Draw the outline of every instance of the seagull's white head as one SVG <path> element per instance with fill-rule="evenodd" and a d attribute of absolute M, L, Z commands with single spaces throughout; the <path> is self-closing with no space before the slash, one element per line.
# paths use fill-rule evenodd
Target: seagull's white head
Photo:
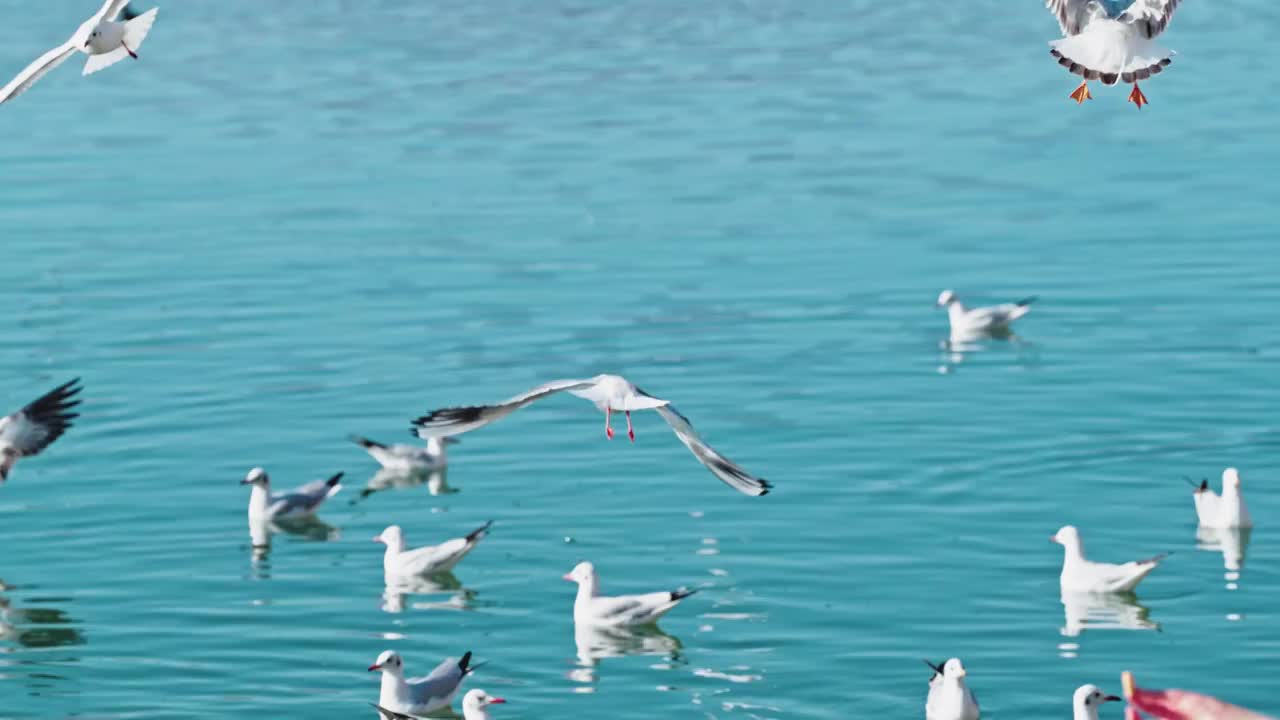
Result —
<path fill-rule="evenodd" d="M 571 572 L 562 577 L 563 579 L 581 584 L 593 582 L 596 576 L 594 566 L 589 562 L 584 561 L 575 566 Z"/>
<path fill-rule="evenodd" d="M 1050 538 L 1051 541 L 1063 545 L 1068 548 L 1080 548 L 1081 542 L 1078 530 L 1074 526 L 1068 525 L 1060 528 L 1055 535 Z"/>
<path fill-rule="evenodd" d="M 958 300 L 956 295 L 952 290 L 948 289 L 943 291 L 942 291 L 938 298 L 936 305 L 938 307 L 945 307 Z"/>
<path fill-rule="evenodd" d="M 241 482 L 242 485 L 257 485 L 263 487 L 269 486 L 269 478 L 265 470 L 260 467 L 256 467 L 251 470 Z"/>
<path fill-rule="evenodd" d="M 386 545 L 393 548 L 402 549 L 404 544 L 402 529 L 397 525 L 391 525 L 384 529 L 380 535 L 374 537 L 372 540 Z"/>
<path fill-rule="evenodd" d="M 368 669 L 369 672 L 380 671 L 400 677 L 403 673 L 403 662 L 399 655 L 392 651 L 388 650 L 380 654 L 374 664 L 370 665 Z"/>
<path fill-rule="evenodd" d="M 1224 469 L 1222 477 L 1223 485 L 1224 489 L 1239 490 L 1241 483 L 1238 471 L 1235 467 Z"/>
<path fill-rule="evenodd" d="M 1103 703 L 1113 701 L 1119 701 L 1123 699 L 1117 696 L 1104 694 L 1096 685 L 1091 684 L 1087 684 L 1079 687 L 1075 692 L 1073 696 L 1073 707 L 1077 713 L 1082 711 L 1087 712 L 1090 708 L 1094 708 Z"/>
<path fill-rule="evenodd" d="M 504 698 L 489 695 L 483 689 L 472 689 L 464 695 L 463 704 L 464 712 L 477 712 L 490 705 L 495 704 L 502 704 L 506 702 Z"/>
<path fill-rule="evenodd" d="M 946 661 L 942 667 L 944 678 L 950 680 L 958 680 L 966 676 L 967 672 L 959 658 L 951 658 Z"/>

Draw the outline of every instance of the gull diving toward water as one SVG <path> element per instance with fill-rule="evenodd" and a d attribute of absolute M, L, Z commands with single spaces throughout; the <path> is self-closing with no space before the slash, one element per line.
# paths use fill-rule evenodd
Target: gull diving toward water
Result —
<path fill-rule="evenodd" d="M 1050 42 L 1052 56 L 1071 72 L 1084 78 L 1081 85 L 1069 96 L 1080 104 L 1092 97 L 1087 86 L 1089 80 L 1101 80 L 1106 86 L 1121 82 L 1134 85 L 1128 99 L 1140 109 L 1148 102 L 1137 83 L 1161 72 L 1170 64 L 1174 53 L 1155 44 L 1153 40 L 1165 30 L 1180 0 L 1046 0 L 1046 6 L 1058 19 L 1064 38 Z"/>
<path fill-rule="evenodd" d="M 578 590 L 574 605 L 574 619 L 576 624 L 604 626 L 641 626 L 655 623 L 684 599 L 694 594 L 696 590 L 680 590 L 610 597 L 600 595 L 598 577 L 591 562 L 581 562 L 562 579 L 578 583 Z"/>
<path fill-rule="evenodd" d="M 86 76 L 110 66 L 126 57 L 138 58 L 137 52 L 154 23 L 158 8 L 139 14 L 133 11 L 126 0 L 107 0 L 96 14 L 84 22 L 66 42 L 50 50 L 26 67 L 0 91 L 0 103 L 11 100 L 22 94 L 46 74 L 67 60 L 77 51 L 89 56 L 83 71 Z"/>
<path fill-rule="evenodd" d="M 274 493 L 270 492 L 270 479 L 264 469 L 255 466 L 240 483 L 252 486 L 248 512 L 251 525 L 265 520 L 312 515 L 328 499 L 341 490 L 340 481 L 344 474 L 340 472 L 325 480 L 314 481 L 285 492 Z"/>
<path fill-rule="evenodd" d="M 385 469 L 404 471 L 422 471 L 442 468 L 447 465 L 446 444 L 458 444 L 457 438 L 447 437 L 433 437 L 425 438 L 426 442 L 425 446 L 420 446 L 403 444 L 388 445 L 352 434 L 349 439 L 362 447 Z"/>
<path fill-rule="evenodd" d="M 1080 686 L 1073 694 L 1073 720 L 1099 720 L 1098 709 L 1102 703 L 1118 701 L 1123 699 L 1117 696 L 1104 694 L 1096 685 L 1088 684 Z"/>
<path fill-rule="evenodd" d="M 924 661 L 934 672 L 929 682 L 929 690 L 926 703 L 926 720 L 977 720 L 980 716 L 980 708 L 974 695 L 964 682 L 967 672 L 958 658 L 951 658 L 940 666 Z"/>
<path fill-rule="evenodd" d="M 489 521 L 483 526 L 473 531 L 464 537 L 451 539 L 439 545 L 407 549 L 401 527 L 394 525 L 390 526 L 372 540 L 386 545 L 384 556 L 384 573 L 386 577 L 403 577 L 424 576 L 447 572 L 455 567 L 487 534 L 493 522 Z"/>
<path fill-rule="evenodd" d="M 610 423 L 612 412 L 622 412 L 626 415 L 628 436 L 634 443 L 635 435 L 631 422 L 631 411 L 653 409 L 661 415 L 682 442 L 704 466 L 725 483 L 744 494 L 758 496 L 766 494 L 772 486 L 768 482 L 750 474 L 706 444 L 694 430 L 690 422 L 667 401 L 648 394 L 620 376 L 603 374 L 589 379 L 552 381 L 495 405 L 456 407 L 435 410 L 413 421 L 417 434 L 423 438 L 452 436 L 476 429 L 500 419 L 533 402 L 560 392 L 566 392 L 591 402 L 606 415 L 605 430 L 607 438 L 613 439 L 614 431 Z"/>
<path fill-rule="evenodd" d="M 0 419 L 0 483 L 4 482 L 20 458 L 37 455 L 61 436 L 71 425 L 78 413 L 71 411 L 82 401 L 75 397 L 82 389 L 77 378 L 55 388 L 17 411 Z"/>
<path fill-rule="evenodd" d="M 947 308 L 952 337 L 967 337 L 988 333 L 1007 332 L 1012 322 L 1031 311 L 1030 305 L 1037 300 L 1036 296 L 1027 297 L 1014 303 L 986 307 L 966 308 L 953 290 L 944 290 L 939 296 L 935 306 Z"/>
<path fill-rule="evenodd" d="M 1168 554 L 1162 554 L 1149 559 L 1119 564 L 1093 562 L 1085 558 L 1082 541 L 1076 528 L 1068 525 L 1061 528 L 1050 540 L 1064 546 L 1064 561 L 1060 579 L 1062 592 L 1103 593 L 1131 592 Z"/>
<path fill-rule="evenodd" d="M 1222 475 L 1223 491 L 1221 497 L 1212 491 L 1206 479 L 1198 486 L 1192 483 L 1195 488 L 1193 497 L 1200 527 L 1222 529 L 1245 528 L 1253 528 L 1253 523 L 1240 491 L 1241 482 L 1236 468 L 1226 468 Z"/>
<path fill-rule="evenodd" d="M 380 695 L 377 705 L 392 712 L 413 715 L 424 715 L 449 706 L 466 676 L 476 668 L 469 666 L 472 654 L 468 651 L 460 660 L 449 658 L 441 662 L 428 676 L 405 680 L 402 658 L 394 652 L 389 650 L 380 654 L 375 663 L 368 668 L 369 672 L 382 671 Z"/>

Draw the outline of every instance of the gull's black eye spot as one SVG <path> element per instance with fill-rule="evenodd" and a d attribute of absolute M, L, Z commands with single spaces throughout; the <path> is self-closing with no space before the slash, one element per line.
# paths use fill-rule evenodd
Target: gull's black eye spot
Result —
<path fill-rule="evenodd" d="M 1090 697 L 1086 698 L 1085 704 L 1088 706 L 1089 705 L 1090 705 L 1093 698 L 1091 695 Z"/>

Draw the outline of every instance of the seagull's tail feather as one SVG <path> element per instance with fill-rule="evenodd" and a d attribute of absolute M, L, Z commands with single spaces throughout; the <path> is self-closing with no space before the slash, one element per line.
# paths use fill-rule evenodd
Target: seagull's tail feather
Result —
<path fill-rule="evenodd" d="M 339 492 L 342 488 L 341 481 L 346 472 L 339 472 L 329 478 L 325 483 L 329 488 L 326 494 L 326 498 L 331 497 Z"/>
<path fill-rule="evenodd" d="M 470 662 L 472 657 L 472 652 L 468 650 L 458 662 L 458 667 L 462 674 L 464 676 L 475 670 L 480 665 L 470 666 Z"/>
<path fill-rule="evenodd" d="M 374 448 L 385 449 L 386 445 L 364 437 L 352 434 L 348 436 L 349 440 L 367 449 Z"/>
<path fill-rule="evenodd" d="M 493 523 L 492 519 L 480 527 L 465 536 L 466 543 L 474 543 L 486 536 Z"/>
<path fill-rule="evenodd" d="M 1118 82 L 1132 83 L 1162 72 L 1172 61 L 1173 52 L 1159 46 L 1150 40 L 1132 32 L 1129 26 L 1116 22 L 1094 22 L 1081 33 L 1050 42 L 1052 56 L 1069 71 L 1088 80 L 1099 80 L 1107 85 L 1114 85 Z"/>

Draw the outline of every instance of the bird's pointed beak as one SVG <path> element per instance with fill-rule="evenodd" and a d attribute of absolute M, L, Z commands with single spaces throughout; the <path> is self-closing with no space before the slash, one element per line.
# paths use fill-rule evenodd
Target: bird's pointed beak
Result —
<path fill-rule="evenodd" d="M 504 704 L 507 702 L 504 698 L 498 697 L 493 697 L 489 699 L 489 704 Z"/>
<path fill-rule="evenodd" d="M 240 485 L 247 485 L 252 484 L 252 481 L 251 481 L 246 478 L 247 479 L 241 479 L 239 482 Z"/>
<path fill-rule="evenodd" d="M 382 669 L 381 665 L 375 663 L 369 666 L 368 669 L 369 672 L 377 671 Z"/>
<path fill-rule="evenodd" d="M 1103 702 L 1121 701 L 1122 699 L 1121 697 L 1113 695 L 1108 695 L 1103 697 Z"/>
<path fill-rule="evenodd" d="M 562 576 L 562 580 L 573 582 L 575 581 L 571 574 L 566 574 Z"/>
<path fill-rule="evenodd" d="M 372 541 L 376 543 L 382 543 L 384 542 L 381 536 L 376 536 L 372 538 Z"/>
<path fill-rule="evenodd" d="M 967 676 L 967 670 L 961 669 L 956 673 L 956 677 L 959 678 L 963 678 Z"/>
<path fill-rule="evenodd" d="M 1060 542 L 1056 535 L 1052 536 L 1050 536 L 1049 541 L 1053 543 L 1059 543 L 1060 545 Z"/>

